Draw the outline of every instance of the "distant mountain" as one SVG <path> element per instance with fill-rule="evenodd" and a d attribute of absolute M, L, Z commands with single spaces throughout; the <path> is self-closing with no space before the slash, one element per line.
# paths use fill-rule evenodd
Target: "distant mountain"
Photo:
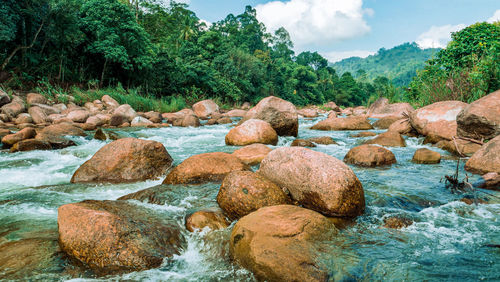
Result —
<path fill-rule="evenodd" d="M 432 58 L 435 53 L 441 49 L 437 48 L 422 49 L 415 43 L 405 43 L 388 50 L 382 47 L 376 54 L 371 55 L 366 58 L 353 57 L 345 59 L 331 65 L 340 75 L 346 72 L 350 72 L 355 77 L 366 75 L 367 79 L 372 80 L 379 76 L 384 76 L 388 78 L 397 86 L 406 86 L 416 74 L 416 70 L 423 68 L 427 60 Z"/>

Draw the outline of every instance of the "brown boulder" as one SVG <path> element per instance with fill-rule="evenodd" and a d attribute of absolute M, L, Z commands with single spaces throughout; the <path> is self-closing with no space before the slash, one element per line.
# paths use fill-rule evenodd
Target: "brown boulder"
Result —
<path fill-rule="evenodd" d="M 373 139 L 365 141 L 364 144 L 377 144 L 382 146 L 393 147 L 406 147 L 406 144 L 404 139 L 399 133 L 391 131 L 387 131 L 378 135 Z"/>
<path fill-rule="evenodd" d="M 0 89 L 0 107 L 1 107 L 11 102 L 10 96 L 7 93 Z"/>
<path fill-rule="evenodd" d="M 229 226 L 230 222 L 226 218 L 222 211 L 218 209 L 214 209 L 212 210 L 206 210 L 198 211 L 190 215 L 186 218 L 185 225 L 188 231 L 193 232 L 197 230 L 201 230 L 207 227 L 211 230 L 216 230 L 223 229 Z"/>
<path fill-rule="evenodd" d="M 477 187 L 485 189 L 496 190 L 500 190 L 500 174 L 495 172 L 491 172 L 484 175 L 483 175 L 481 180 Z"/>
<path fill-rule="evenodd" d="M 25 128 L 15 133 L 4 136 L 1 140 L 3 144 L 10 146 L 14 145 L 14 144 L 23 140 L 34 138 L 36 136 L 36 132 L 34 128 L 28 127 Z"/>
<path fill-rule="evenodd" d="M 353 148 L 348 152 L 344 158 L 344 162 L 355 165 L 367 167 L 371 167 L 387 165 L 391 165 L 396 163 L 396 159 L 393 153 L 385 148 L 373 145 L 362 145 Z"/>
<path fill-rule="evenodd" d="M 244 117 L 246 115 L 247 111 L 243 110 L 235 109 L 223 114 L 223 116 L 228 117 Z"/>
<path fill-rule="evenodd" d="M 366 132 L 360 132 L 349 135 L 351 137 L 355 138 L 372 137 L 377 135 L 377 133 L 368 131 L 364 131 Z"/>
<path fill-rule="evenodd" d="M 414 111 L 414 108 L 408 103 L 399 103 L 389 104 L 387 98 L 381 98 L 371 105 L 368 111 L 368 115 L 372 118 L 383 118 L 391 116 L 399 117 L 399 119 L 404 118 L 404 114 L 408 114 Z"/>
<path fill-rule="evenodd" d="M 19 115 L 21 113 L 25 111 L 26 109 L 24 102 L 19 97 L 15 96 L 14 97 L 11 102 L 1 107 L 1 111 L 2 113 L 7 115 L 12 119 Z"/>
<path fill-rule="evenodd" d="M 236 262 L 253 273 L 259 281 L 327 281 L 329 277 L 327 268 L 317 263 L 316 259 L 320 251 L 320 243 L 329 239 L 337 233 L 335 225 L 325 217 L 316 212 L 291 205 L 281 205 L 262 208 L 240 219 L 233 228 L 230 240 L 230 255 Z"/>
<path fill-rule="evenodd" d="M 361 183 L 352 170 L 345 164 L 341 161 L 333 157 L 323 153 L 300 147 L 283 147 L 272 151 L 265 157 L 260 166 L 259 173 L 282 188 L 287 190 L 292 198 L 303 206 L 322 213 L 329 216 L 346 217 L 352 217 L 357 216 L 363 213 L 365 206 L 364 191 Z"/>
<path fill-rule="evenodd" d="M 127 121 L 127 122 L 131 122 L 138 114 L 136 112 L 131 106 L 127 104 L 122 104 L 124 105 L 121 105 L 113 111 L 113 116 L 116 115 L 120 115 L 126 117 Z"/>
<path fill-rule="evenodd" d="M 171 167 L 172 159 L 163 145 L 159 142 L 130 138 L 124 138 L 106 145 L 96 152 L 94 156 L 77 169 L 72 178 L 70 183 L 85 183 L 89 182 L 96 183 L 109 182 L 113 183 L 132 182 L 155 179 L 162 175 Z"/>
<path fill-rule="evenodd" d="M 312 142 L 307 140 L 301 139 L 295 139 L 291 144 L 292 147 L 316 147 L 316 145 Z"/>
<path fill-rule="evenodd" d="M 308 108 L 304 108 L 306 109 L 301 109 L 297 111 L 298 115 L 299 115 L 306 118 L 313 118 L 318 116 L 318 114 L 317 110 Z"/>
<path fill-rule="evenodd" d="M 473 102 L 465 107 L 457 116 L 457 132 L 458 136 L 471 138 L 479 140 L 490 139 L 500 135 L 500 89 L 494 92 Z"/>
<path fill-rule="evenodd" d="M 64 123 L 60 123 L 48 126 L 43 129 L 34 137 L 38 140 L 46 141 L 50 143 L 53 149 L 59 149 L 75 145 L 73 141 L 67 139 L 65 136 L 86 136 L 85 132 L 80 128 L 70 123 L 62 122 Z"/>
<path fill-rule="evenodd" d="M 26 113 L 22 113 L 18 115 L 14 122 L 15 122 L 15 124 L 32 123 L 33 123 L 33 120 L 30 114 Z"/>
<path fill-rule="evenodd" d="M 90 113 L 86 110 L 75 110 L 68 113 L 66 117 L 74 122 L 83 123 L 85 123 L 88 118 L 90 115 Z"/>
<path fill-rule="evenodd" d="M 197 127 L 201 126 L 201 124 L 197 116 L 196 115 L 192 115 L 188 114 L 190 115 L 185 115 L 181 117 L 174 120 L 173 121 L 173 126 L 188 127 Z"/>
<path fill-rule="evenodd" d="M 120 114 L 113 114 L 110 119 L 110 122 L 109 122 L 111 126 L 119 126 L 123 124 L 128 122 L 128 118 L 124 115 Z"/>
<path fill-rule="evenodd" d="M 391 131 L 396 132 L 400 134 L 405 135 L 415 136 L 416 134 L 415 130 L 412 127 L 408 119 L 401 119 L 396 121 L 395 121 L 389 126 L 388 131 Z"/>
<path fill-rule="evenodd" d="M 475 152 L 465 165 L 465 170 L 478 174 L 486 174 L 490 172 L 495 172 L 500 173 L 500 136 L 498 136 L 483 145 L 476 153 Z"/>
<path fill-rule="evenodd" d="M 325 104 L 324 107 L 325 108 L 328 110 L 331 110 L 337 112 L 341 112 L 341 111 L 340 107 L 337 106 L 335 102 L 329 102 Z"/>
<path fill-rule="evenodd" d="M 228 145 L 244 146 L 256 143 L 276 145 L 278 142 L 278 136 L 276 132 L 271 125 L 267 122 L 262 120 L 256 119 L 249 119 L 244 122 L 240 125 L 232 129 L 228 133 L 225 138 L 225 143 Z"/>
<path fill-rule="evenodd" d="M 44 150 L 51 150 L 52 148 L 51 144 L 48 142 L 35 139 L 27 139 L 21 141 L 14 144 L 10 150 L 11 153 L 23 151 Z"/>
<path fill-rule="evenodd" d="M 457 138 L 454 140 L 450 141 L 446 140 L 442 140 L 437 143 L 436 145 L 437 147 L 447 151 L 457 156 L 462 156 L 460 157 L 466 156 L 470 157 L 482 147 L 481 145 L 470 141 Z"/>
<path fill-rule="evenodd" d="M 12 134 L 12 132 L 8 129 L 0 128 L 0 142 L 2 138 L 7 135 Z"/>
<path fill-rule="evenodd" d="M 100 119 L 98 116 L 92 116 L 87 119 L 86 123 L 94 124 L 96 126 L 101 126 L 105 124 L 105 121 Z"/>
<path fill-rule="evenodd" d="M 412 159 L 413 162 L 419 164 L 435 164 L 440 163 L 441 157 L 440 153 L 424 148 L 421 148 L 416 151 Z"/>
<path fill-rule="evenodd" d="M 364 116 L 359 116 L 357 117 L 337 118 L 327 119 L 319 122 L 310 129 L 317 130 L 322 130 L 326 131 L 331 130 L 368 130 L 373 129 L 373 127 Z"/>
<path fill-rule="evenodd" d="M 106 107 L 111 109 L 118 108 L 120 105 L 116 100 L 107 95 L 103 95 L 105 96 L 102 96 L 101 100 Z"/>
<path fill-rule="evenodd" d="M 185 160 L 171 171 L 162 184 L 199 184 L 209 182 L 221 182 L 227 174 L 233 171 L 242 171 L 251 169 L 247 165 L 242 162 L 235 156 L 230 154 L 219 152 L 212 153 L 206 153 L 193 156 Z"/>
<path fill-rule="evenodd" d="M 43 95 L 36 93 L 28 93 L 27 96 L 26 100 L 28 104 L 47 104 L 48 102 L 48 101 Z"/>
<path fill-rule="evenodd" d="M 324 136 L 320 137 L 316 137 L 305 139 L 308 141 L 318 144 L 324 145 L 328 145 L 337 144 L 334 139 L 328 136 Z"/>
<path fill-rule="evenodd" d="M 373 122 L 373 127 L 377 128 L 378 129 L 388 129 L 391 125 L 397 121 L 401 120 L 401 117 L 397 116 L 387 116 L 377 120 L 374 124 Z"/>
<path fill-rule="evenodd" d="M 269 123 L 279 136 L 298 136 L 298 115 L 295 106 L 291 103 L 282 99 L 272 96 L 270 96 L 261 100 L 257 105 L 248 111 L 242 121 L 245 121 L 251 119 L 260 119 Z"/>
<path fill-rule="evenodd" d="M 358 107 L 353 108 L 352 113 L 352 115 L 357 116 L 362 116 L 366 115 L 367 111 L 366 107 L 362 106 L 358 106 Z"/>
<path fill-rule="evenodd" d="M 149 119 L 140 116 L 136 116 L 131 122 L 131 126 L 136 127 L 145 127 L 149 126 L 153 124 Z"/>
<path fill-rule="evenodd" d="M 74 203 L 61 206 L 58 210 L 59 245 L 64 252 L 85 264 L 98 273 L 108 273 L 128 271 L 138 271 L 158 267 L 162 264 L 164 258 L 179 254 L 185 242 L 174 221 L 157 214 L 153 210 L 139 207 L 125 201 L 99 201 L 89 200 L 78 203 Z"/>
<path fill-rule="evenodd" d="M 217 201 L 222 210 L 232 219 L 237 219 L 246 215 L 263 207 L 290 203 L 290 200 L 280 187 L 262 176 L 250 171 L 235 171 L 230 173 L 224 178 L 217 197 Z"/>
<path fill-rule="evenodd" d="M 40 107 L 36 106 L 33 106 L 28 109 L 28 112 L 32 118 L 33 122 L 37 124 L 42 124 L 48 122 L 49 120 L 48 116 L 44 110 Z M 55 114 L 50 114 L 53 115 L 57 115 Z"/>
<path fill-rule="evenodd" d="M 259 164 L 272 149 L 263 144 L 252 144 L 239 149 L 233 152 L 233 155 L 237 157 L 239 159 L 245 164 L 253 166 Z"/>
<path fill-rule="evenodd" d="M 231 118 L 227 117 L 224 117 L 217 119 L 217 124 L 231 124 L 233 121 L 232 122 Z"/>
<path fill-rule="evenodd" d="M 156 123 L 161 123 L 163 119 L 161 114 L 158 112 L 150 111 L 145 113 L 144 116 L 145 117 L 151 121 L 151 122 Z"/>
<path fill-rule="evenodd" d="M 219 107 L 214 101 L 210 100 L 204 100 L 194 104 L 192 107 L 195 114 L 195 115 L 201 119 L 208 119 L 212 114 L 220 112 L 219 111 Z"/>
<path fill-rule="evenodd" d="M 419 109 L 409 114 L 410 118 L 410 122 L 412 126 L 418 133 L 426 136 L 431 134 L 450 140 L 456 135 L 457 126 L 456 117 L 468 104 L 458 101 L 444 101 L 432 104 Z"/>

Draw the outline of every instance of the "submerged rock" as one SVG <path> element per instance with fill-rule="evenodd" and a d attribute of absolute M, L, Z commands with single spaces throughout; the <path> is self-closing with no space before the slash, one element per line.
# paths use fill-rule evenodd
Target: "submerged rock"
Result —
<path fill-rule="evenodd" d="M 318 246 L 321 241 L 326 240 L 338 232 L 333 223 L 319 213 L 299 207 L 287 205 L 265 207 L 240 219 L 233 228 L 230 241 L 230 255 L 239 264 L 252 272 L 258 280 L 265 281 L 328 281 L 328 270 L 319 264 L 316 259 L 320 251 Z"/>
<path fill-rule="evenodd" d="M 298 147 L 316 147 L 316 145 L 312 142 L 307 140 L 301 139 L 296 139 L 292 142 L 291 146 L 293 147 L 297 146 Z"/>
<path fill-rule="evenodd" d="M 378 135 L 373 139 L 365 141 L 364 144 L 376 144 L 381 146 L 394 147 L 406 147 L 406 143 L 404 139 L 399 133 L 392 131 L 388 131 Z"/>
<path fill-rule="evenodd" d="M 416 151 L 412 159 L 413 162 L 419 164 L 435 164 L 440 163 L 441 159 L 441 157 L 440 153 L 439 153 L 425 148 L 421 148 Z"/>
<path fill-rule="evenodd" d="M 357 216 L 363 213 L 365 206 L 364 191 L 361 183 L 352 170 L 345 164 L 341 161 L 333 157 L 323 153 L 300 147 L 284 147 L 271 151 L 262 162 L 258 172 L 263 176 L 289 192 L 291 197 L 301 205 L 329 216 L 346 217 L 352 217 Z"/>
<path fill-rule="evenodd" d="M 366 117 L 360 116 L 355 117 L 337 118 L 327 119 L 319 122 L 310 129 L 317 130 L 321 130 L 325 131 L 334 130 L 369 130 L 374 128 L 368 121 Z"/>
<path fill-rule="evenodd" d="M 360 166 L 369 167 L 381 166 L 386 165 L 390 165 L 396 163 L 396 158 L 392 152 L 382 147 L 371 145 L 362 145 L 357 147 L 353 148 L 348 152 L 344 158 L 344 162 Z"/>
<path fill-rule="evenodd" d="M 219 205 L 230 218 L 237 219 L 261 208 L 267 206 L 286 204 L 290 203 L 290 200 L 280 187 L 260 175 L 250 171 L 237 171 L 229 174 L 224 178 L 217 197 L 217 201 Z"/>
<path fill-rule="evenodd" d="M 223 229 L 229 226 L 230 222 L 226 218 L 221 209 L 213 209 L 211 210 L 206 210 L 198 211 L 190 215 L 186 218 L 185 225 L 188 231 L 193 232 L 197 230 L 201 230 L 207 227 L 212 230 L 216 230 Z"/>
<path fill-rule="evenodd" d="M 225 143 L 228 145 L 244 146 L 256 143 L 276 145 L 278 142 L 278 136 L 276 132 L 268 122 L 262 120 L 256 119 L 249 119 L 238 126 L 232 129 L 228 133 L 225 138 Z"/>
<path fill-rule="evenodd" d="M 354 133 L 356 134 L 351 134 L 350 137 L 355 138 L 359 138 L 368 137 L 377 136 L 377 133 L 368 131 L 363 131 L 365 132 Z"/>
<path fill-rule="evenodd" d="M 104 146 L 89 160 L 79 167 L 71 179 L 71 183 L 101 183 L 106 182 L 117 183 L 141 181 L 151 179 L 155 179 L 164 174 L 171 166 L 173 160 L 163 145 L 160 142 L 143 140 L 132 138 L 125 138 L 113 142 Z"/>
<path fill-rule="evenodd" d="M 318 144 L 324 145 L 328 145 L 337 144 L 334 139 L 328 136 L 324 136 L 320 137 L 316 137 L 305 139 L 308 141 Z"/>
<path fill-rule="evenodd" d="M 159 215 L 148 209 L 140 207 L 124 201 L 99 201 L 90 200 L 82 202 L 64 205 L 58 208 L 59 245 L 65 253 L 87 265 L 96 272 L 105 274 L 110 273 L 128 271 L 138 271 L 158 267 L 162 264 L 164 258 L 180 253 L 181 248 L 185 246 L 185 241 L 174 221 Z"/>
<path fill-rule="evenodd" d="M 217 152 L 212 153 L 206 153 L 193 156 L 185 160 L 171 171 L 162 184 L 199 184 L 209 182 L 221 182 L 227 174 L 233 171 L 241 171 L 250 170 L 249 166 L 240 161 L 236 156 L 227 153 Z"/>
<path fill-rule="evenodd" d="M 413 224 L 413 221 L 409 219 L 401 217 L 396 216 L 392 216 L 385 219 L 384 220 L 384 227 L 388 228 L 397 229 L 405 228 Z"/>
<path fill-rule="evenodd" d="M 475 152 L 465 165 L 465 170 L 478 174 L 486 174 L 490 172 L 495 172 L 500 173 L 500 136 L 498 136 L 483 145 L 476 153 Z"/>
<path fill-rule="evenodd" d="M 244 163 L 251 166 L 255 165 L 260 164 L 267 154 L 272 151 L 272 149 L 262 144 L 253 144 L 244 147 L 233 152 L 233 155 L 237 157 L 239 159 Z"/>
<path fill-rule="evenodd" d="M 257 105 L 248 111 L 243 119 L 243 121 L 251 119 L 260 119 L 269 123 L 279 136 L 298 136 L 298 116 L 296 108 L 292 103 L 276 97 L 271 96 L 261 100 Z"/>

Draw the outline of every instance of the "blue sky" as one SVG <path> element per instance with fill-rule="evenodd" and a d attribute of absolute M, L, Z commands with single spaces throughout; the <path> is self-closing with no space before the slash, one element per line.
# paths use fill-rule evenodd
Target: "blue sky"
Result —
<path fill-rule="evenodd" d="M 211 22 L 222 20 L 228 13 L 241 14 L 247 4 L 257 8 L 259 21 L 266 23 L 268 30 L 274 30 L 283 25 L 291 34 L 297 52 L 307 50 L 319 52 L 331 61 L 335 61 L 350 56 L 366 56 L 375 52 L 381 47 L 390 48 L 405 42 L 417 42 L 422 47 L 444 47 L 449 39 L 450 32 L 455 31 L 479 21 L 491 21 L 500 19 L 500 0 L 335 0 L 287 0 L 277 1 L 255 0 L 184 0 L 201 19 Z"/>

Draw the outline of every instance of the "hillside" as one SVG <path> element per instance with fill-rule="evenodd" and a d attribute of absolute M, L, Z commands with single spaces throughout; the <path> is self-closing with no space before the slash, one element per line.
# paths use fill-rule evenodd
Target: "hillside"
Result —
<path fill-rule="evenodd" d="M 405 43 L 388 50 L 382 48 L 374 55 L 369 56 L 366 58 L 353 57 L 345 59 L 332 65 L 336 69 L 339 74 L 350 72 L 353 76 L 358 77 L 364 73 L 359 70 L 364 70 L 368 79 L 372 80 L 379 76 L 384 76 L 389 78 L 397 86 L 407 85 L 416 74 L 416 70 L 424 67 L 426 61 L 432 57 L 439 49 L 434 48 L 426 49 L 420 49 L 416 43 Z"/>

